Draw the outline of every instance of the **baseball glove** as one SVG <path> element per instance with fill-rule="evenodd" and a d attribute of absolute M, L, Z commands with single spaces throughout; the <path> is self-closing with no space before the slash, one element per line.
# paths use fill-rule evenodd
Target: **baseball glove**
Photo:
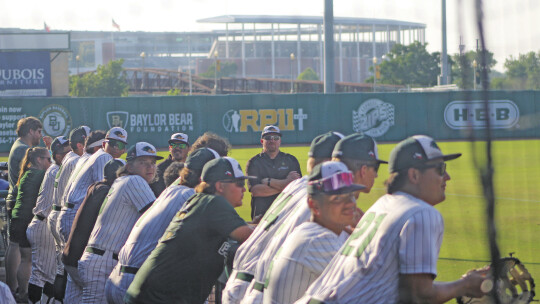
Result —
<path fill-rule="evenodd" d="M 507 257 L 500 260 L 501 274 L 497 282 L 498 286 L 496 292 L 498 299 L 498 303 L 505 304 L 526 304 L 531 302 L 535 295 L 535 286 L 533 278 L 526 268 L 517 258 L 511 257 Z M 459 304 L 493 304 L 497 303 L 493 296 L 492 290 L 494 286 L 492 279 L 486 279 L 481 286 L 482 291 L 488 294 L 480 298 L 460 297 L 456 298 Z"/>

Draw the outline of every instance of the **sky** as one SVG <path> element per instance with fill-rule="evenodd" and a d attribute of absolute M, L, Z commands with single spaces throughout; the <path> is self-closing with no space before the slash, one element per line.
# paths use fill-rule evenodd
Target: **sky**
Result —
<path fill-rule="evenodd" d="M 165 32 L 204 31 L 215 29 L 225 29 L 225 24 L 212 24 L 198 23 L 196 20 L 223 15 L 286 15 L 323 16 L 324 0 L 274 0 L 270 1 L 242 0 L 97 0 L 90 1 L 70 0 L 49 0 L 45 1 L 29 0 L 0 0 L 0 28 L 43 29 L 44 21 L 53 30 L 77 30 L 108 31 L 115 30 L 112 26 L 112 18 L 120 26 L 122 31 L 152 31 Z M 498 63 L 496 69 L 502 72 L 504 60 L 510 56 L 515 56 L 532 51 L 536 52 L 540 51 L 540 0 L 483 0 L 485 21 L 486 43 L 489 50 L 493 52 Z M 441 0 L 334 0 L 334 17 L 351 17 L 392 19 L 426 24 L 426 40 L 430 52 L 441 50 Z M 458 53 L 459 37 L 462 36 L 467 50 L 475 49 L 478 36 L 476 28 L 474 0 L 447 0 L 447 13 L 448 53 Z"/>

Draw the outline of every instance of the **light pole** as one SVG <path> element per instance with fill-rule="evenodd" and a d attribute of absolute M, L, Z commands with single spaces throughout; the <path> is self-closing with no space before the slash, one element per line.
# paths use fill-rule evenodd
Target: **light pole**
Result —
<path fill-rule="evenodd" d="M 78 54 L 76 57 L 76 67 L 77 75 L 79 75 L 79 67 L 80 57 Z"/>
<path fill-rule="evenodd" d="M 373 78 L 374 76 L 373 87 L 373 92 L 377 91 L 376 90 L 376 86 L 377 72 L 377 61 L 378 61 L 377 57 L 374 57 L 372 58 L 374 71 Z"/>
<path fill-rule="evenodd" d="M 473 90 L 477 90 L 476 77 L 477 61 L 475 60 L 474 59 L 472 63 L 473 71 Z"/>
<path fill-rule="evenodd" d="M 293 64 L 295 59 L 295 55 L 296 54 L 292 53 L 290 55 L 290 70 L 291 84 L 291 88 L 290 92 L 291 94 L 294 93 L 293 75 Z"/>
<path fill-rule="evenodd" d="M 189 60 L 189 94 L 191 97 L 192 93 L 192 75 L 191 68 L 193 61 L 194 60 Z"/>
<path fill-rule="evenodd" d="M 214 64 L 215 68 L 214 83 L 214 94 L 217 94 L 217 86 L 218 88 L 217 79 L 217 63 L 218 53 L 217 49 L 214 53 Z"/>
<path fill-rule="evenodd" d="M 141 86 L 141 90 L 144 90 L 145 88 L 145 59 L 146 55 L 144 51 L 140 53 L 140 56 L 142 60 L 142 77 Z"/>

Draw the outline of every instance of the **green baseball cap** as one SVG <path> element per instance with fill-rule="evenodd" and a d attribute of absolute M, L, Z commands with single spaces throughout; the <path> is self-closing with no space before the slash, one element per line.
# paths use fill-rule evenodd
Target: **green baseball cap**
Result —
<path fill-rule="evenodd" d="M 223 157 L 211 160 L 204 165 L 203 170 L 201 176 L 202 181 L 209 183 L 220 181 L 232 181 L 242 179 L 253 179 L 256 177 L 245 176 L 238 162 L 234 159 L 230 157 Z"/>
<path fill-rule="evenodd" d="M 210 160 L 220 158 L 219 154 L 215 150 L 206 147 L 204 148 L 197 149 L 190 154 L 185 161 L 184 166 L 185 167 L 191 170 L 196 170 L 200 172 L 203 168 L 206 163 Z"/>
<path fill-rule="evenodd" d="M 376 142 L 373 138 L 364 134 L 359 133 L 355 133 L 341 139 L 335 146 L 333 151 L 332 156 L 340 159 L 352 159 L 366 161 L 372 161 L 386 164 L 389 162 L 378 159 L 378 151 Z"/>
<path fill-rule="evenodd" d="M 310 148 L 308 155 L 309 157 L 318 158 L 332 158 L 332 152 L 336 144 L 340 139 L 344 138 L 344 135 L 338 132 L 331 132 L 333 131 L 319 135 L 312 140 Z"/>
<path fill-rule="evenodd" d="M 461 156 L 463 154 L 459 153 L 444 155 L 432 137 L 421 135 L 415 135 L 404 140 L 397 144 L 395 148 L 391 152 L 389 164 L 389 170 L 391 174 L 405 169 L 422 166 L 429 161 L 437 159 L 442 159 L 443 161 L 447 161 L 455 159 Z"/>

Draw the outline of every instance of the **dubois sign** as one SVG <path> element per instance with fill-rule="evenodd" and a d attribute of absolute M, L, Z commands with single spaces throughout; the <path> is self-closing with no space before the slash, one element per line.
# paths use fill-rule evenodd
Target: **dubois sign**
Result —
<path fill-rule="evenodd" d="M 489 115 L 491 128 L 498 129 L 502 129 L 514 127 L 519 120 L 520 113 L 519 109 L 513 101 L 507 100 L 490 100 L 487 112 L 484 106 L 484 102 L 479 100 L 473 101 L 453 101 L 448 104 L 444 111 L 444 118 L 447 125 L 453 129 L 461 129 L 470 128 L 479 129 L 486 128 L 486 120 Z"/>
<path fill-rule="evenodd" d="M 4 53 L 0 52 L 0 96 L 51 96 L 50 57 L 49 52 L 8 52 Z"/>

